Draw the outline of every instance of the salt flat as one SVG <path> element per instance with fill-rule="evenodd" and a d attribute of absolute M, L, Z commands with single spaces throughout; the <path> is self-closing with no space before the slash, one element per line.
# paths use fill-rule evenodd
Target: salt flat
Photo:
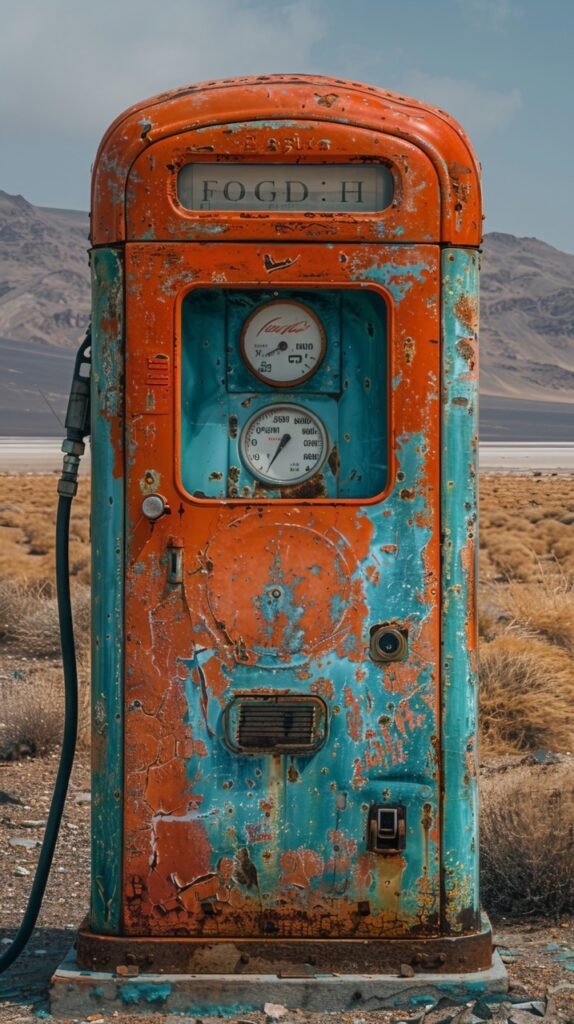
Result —
<path fill-rule="evenodd" d="M 483 472 L 574 472 L 574 443 L 563 442 L 551 444 L 539 443 L 495 443 L 485 442 L 480 444 L 480 467 Z M 0 437 L 0 472 L 52 472 L 60 469 L 62 460 L 61 451 L 61 437 Z M 86 453 L 81 462 L 81 472 L 90 472 L 90 449 L 88 443 Z"/>
<path fill-rule="evenodd" d="M 479 453 L 480 467 L 481 471 L 490 471 L 527 472 L 531 471 L 554 472 L 574 472 L 574 443 L 563 442 L 551 444 L 537 443 L 492 443 L 482 442 L 480 446 Z"/>

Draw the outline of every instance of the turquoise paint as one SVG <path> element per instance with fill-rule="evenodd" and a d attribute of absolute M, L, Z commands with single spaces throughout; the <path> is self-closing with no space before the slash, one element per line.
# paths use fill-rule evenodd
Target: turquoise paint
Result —
<path fill-rule="evenodd" d="M 263 907 L 274 907 L 282 873 L 281 856 L 283 849 L 312 849 L 323 862 L 325 869 L 309 879 L 309 890 L 320 890 L 322 899 L 370 900 L 373 915 L 386 908 L 384 887 L 377 885 L 376 873 L 363 885 L 349 878 L 348 864 L 339 851 L 341 837 L 362 847 L 367 809 L 371 802 L 399 803 L 407 806 L 407 845 L 396 914 L 410 923 L 421 913 L 421 902 L 437 928 L 440 905 L 439 849 L 421 825 L 426 814 L 436 821 L 439 797 L 431 742 L 439 727 L 425 698 L 435 685 L 426 659 L 416 655 L 417 634 L 429 610 L 419 602 L 425 587 L 424 551 L 431 535 L 430 528 L 411 525 L 416 512 L 426 513 L 424 496 L 405 501 L 400 491 L 416 489 L 424 469 L 428 440 L 414 433 L 401 439 L 397 453 L 402 480 L 382 505 L 365 508 L 362 514 L 372 520 L 374 531 L 370 559 L 356 569 L 373 621 L 398 618 L 408 624 L 412 647 L 413 682 L 401 695 L 396 692 L 393 666 L 377 666 L 367 656 L 368 634 L 362 638 L 366 657 L 361 664 L 333 652 L 319 656 L 308 650 L 274 665 L 267 652 L 251 665 L 234 664 L 223 669 L 229 684 L 222 701 L 229 702 L 238 691 L 269 689 L 302 691 L 299 671 L 303 662 L 306 671 L 305 692 L 313 692 L 320 679 L 328 677 L 333 687 L 332 695 L 323 695 L 329 710 L 329 739 L 321 749 L 310 756 L 272 758 L 264 756 L 238 756 L 227 749 L 223 737 L 222 703 L 207 696 L 195 663 L 199 658 L 204 669 L 217 652 L 216 646 L 180 663 L 193 735 L 205 744 L 207 756 L 192 756 L 186 769 L 197 803 L 182 820 L 201 820 L 214 856 L 213 870 L 220 858 L 234 858 L 239 848 L 248 848 L 258 875 L 257 897 Z M 274 842 L 258 843 L 262 819 L 259 801 L 272 799 L 274 806 L 270 827 L 274 834 Z M 392 544 L 400 537 L 400 553 L 393 557 L 382 554 L 381 548 Z M 381 569 L 381 580 L 367 581 L 366 572 L 370 565 Z M 349 705 L 349 694 L 356 695 L 356 707 Z M 356 773 L 370 759 L 370 769 Z M 341 551 L 348 548 L 347 542 L 340 538 Z M 329 925 L 337 935 L 336 919 Z M 353 742 L 348 731 L 356 728 Z M 358 680 L 358 668 L 366 674 Z M 320 587 L 320 576 L 312 577 Z"/>
<path fill-rule="evenodd" d="M 375 263 L 366 268 L 362 263 L 354 267 L 353 274 L 354 280 L 372 281 L 382 285 L 387 289 L 397 303 L 401 302 L 406 296 L 410 290 L 414 281 L 424 281 L 429 271 L 428 265 L 424 262 L 418 262 L 406 265 L 390 262 L 387 257 L 381 257 L 385 262 Z M 401 259 L 408 249 L 407 245 L 401 245 Z"/>
<path fill-rule="evenodd" d="M 234 122 L 225 124 L 225 130 L 233 133 L 244 132 L 248 134 L 254 128 L 269 128 L 276 130 L 280 128 L 291 127 L 301 130 L 301 125 L 300 121 L 283 120 L 252 120 L 244 122 Z M 213 132 L 213 125 L 208 125 L 195 130 L 197 134 L 208 132 Z"/>
<path fill-rule="evenodd" d="M 172 991 L 172 984 L 167 982 L 161 983 L 138 981 L 118 984 L 118 993 L 122 1003 L 126 1006 L 139 1005 L 143 1003 L 150 1005 L 164 1005 L 168 999 Z"/>
<path fill-rule="evenodd" d="M 92 485 L 91 508 L 92 572 L 92 713 L 93 717 L 92 826 L 92 870 L 90 924 L 95 932 L 114 934 L 119 933 L 120 917 L 122 829 L 123 669 L 124 498 L 122 432 L 118 428 L 119 450 L 112 435 L 112 426 L 121 424 L 123 397 L 123 279 L 121 257 L 112 248 L 92 251 L 92 281 L 93 303 L 91 393 L 92 411 Z M 115 474 L 118 462 L 122 473 Z"/>
<path fill-rule="evenodd" d="M 467 296 L 471 304 L 478 305 L 478 254 L 474 250 L 446 249 L 442 256 L 442 368 L 444 400 L 442 406 L 442 528 L 443 532 L 442 607 L 443 652 L 442 663 L 442 737 L 444 792 L 443 817 L 444 925 L 454 933 L 468 930 L 479 923 L 478 857 L 478 814 L 476 737 L 478 684 L 476 658 L 469 652 L 466 637 L 467 624 L 475 609 L 474 579 L 463 554 L 469 549 L 469 538 L 475 537 L 477 520 L 477 375 L 468 362 L 468 340 L 476 341 L 469 326 L 461 321 L 459 314 L 469 306 L 461 300 Z"/>
<path fill-rule="evenodd" d="M 192 289 L 183 304 L 182 401 L 181 447 L 183 484 L 192 495 L 212 497 L 250 497 L 260 487 L 240 457 L 238 441 L 243 426 L 258 409 L 286 402 L 304 405 L 323 419 L 329 435 L 333 455 L 321 470 L 326 497 L 372 497 L 384 489 L 387 478 L 387 408 L 379 397 L 387 393 L 387 309 L 381 297 L 367 289 L 278 291 L 206 289 Z M 312 378 L 293 388 L 272 389 L 249 372 L 238 352 L 241 330 L 247 315 L 278 296 L 307 304 L 324 325 L 328 346 L 322 364 Z M 265 496 L 280 497 L 282 492 L 265 488 Z"/>

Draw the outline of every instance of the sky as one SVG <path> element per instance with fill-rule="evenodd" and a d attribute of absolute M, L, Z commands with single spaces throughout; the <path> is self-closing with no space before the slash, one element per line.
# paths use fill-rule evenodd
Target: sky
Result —
<path fill-rule="evenodd" d="M 574 252 L 573 172 L 574 168 L 574 2 L 570 0 L 127 0 L 0 0 L 0 188 L 40 205 L 77 209 L 88 209 L 90 168 L 101 136 L 116 115 L 131 104 L 164 90 L 203 80 L 247 74 L 293 72 L 328 75 L 362 81 L 440 106 L 459 120 L 472 139 L 482 165 L 487 230 L 537 237 L 567 252 Z"/>

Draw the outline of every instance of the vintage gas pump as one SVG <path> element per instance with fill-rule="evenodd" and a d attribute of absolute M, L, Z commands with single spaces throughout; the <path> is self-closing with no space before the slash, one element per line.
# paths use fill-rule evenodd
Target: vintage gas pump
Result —
<path fill-rule="evenodd" d="M 101 144 L 93 176 L 92 228 L 93 851 L 91 909 L 72 960 L 55 977 L 54 1006 L 91 986 L 101 1004 L 150 1002 L 173 1009 L 255 1007 L 270 999 L 307 1007 L 356 1005 L 363 998 L 407 1000 L 418 982 L 429 991 L 504 986 L 492 965 L 491 934 L 480 912 L 477 878 L 475 558 L 476 472 L 477 285 L 481 214 L 478 168 L 467 137 L 444 112 L 364 85 L 306 76 L 273 76 L 207 83 L 155 98 L 118 117 Z M 396 978 L 405 963 L 416 977 Z"/>

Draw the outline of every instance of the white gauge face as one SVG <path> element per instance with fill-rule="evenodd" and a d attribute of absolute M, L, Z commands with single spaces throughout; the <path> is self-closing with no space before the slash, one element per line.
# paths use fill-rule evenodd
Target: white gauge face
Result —
<path fill-rule="evenodd" d="M 259 411 L 250 418 L 243 429 L 240 438 L 240 450 L 242 458 L 250 472 L 260 480 L 280 486 L 305 481 L 319 470 L 327 455 L 328 447 L 327 431 L 319 418 L 301 406 L 289 404 L 274 404 Z"/>
<path fill-rule="evenodd" d="M 306 305 L 294 301 L 271 301 L 259 308 L 246 320 L 241 337 L 240 348 L 243 357 L 250 371 L 261 380 L 274 387 L 293 386 L 301 383 L 312 375 L 318 368 L 324 356 L 326 345 L 325 331 L 316 316 Z"/>

